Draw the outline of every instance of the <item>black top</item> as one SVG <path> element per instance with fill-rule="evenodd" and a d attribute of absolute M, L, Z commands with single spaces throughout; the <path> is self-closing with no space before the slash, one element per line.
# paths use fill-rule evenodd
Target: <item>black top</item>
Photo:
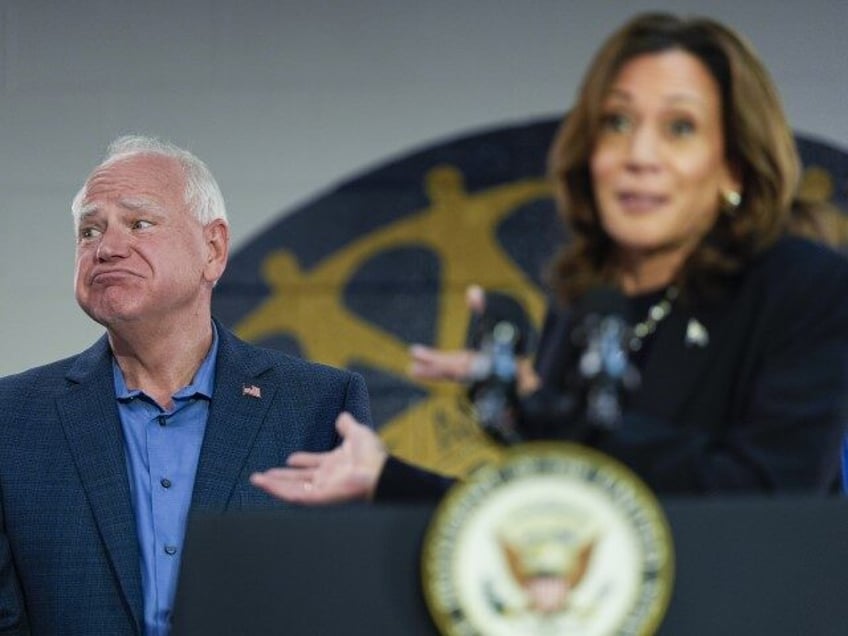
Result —
<path fill-rule="evenodd" d="M 726 293 L 709 301 L 678 303 L 644 344 L 648 345 L 641 360 L 641 385 L 630 397 L 621 428 L 582 439 L 630 466 L 659 494 L 686 494 L 727 492 L 832 491 L 839 485 L 841 444 L 848 420 L 848 261 L 836 252 L 802 238 L 786 237 L 764 252 L 726 288 Z M 545 323 L 537 355 L 537 370 L 547 391 L 562 390 L 574 362 L 569 339 L 574 317 L 568 310 L 551 310 Z M 403 497 L 407 488 L 420 495 L 424 489 L 435 495 L 449 483 L 429 476 L 414 484 L 416 471 L 389 461 L 378 488 L 378 496 Z M 568 437 L 573 422 L 562 421 L 561 437 Z"/>

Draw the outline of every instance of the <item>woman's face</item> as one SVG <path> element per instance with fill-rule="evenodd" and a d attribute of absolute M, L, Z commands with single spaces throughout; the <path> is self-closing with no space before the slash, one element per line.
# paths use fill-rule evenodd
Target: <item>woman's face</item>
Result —
<path fill-rule="evenodd" d="M 641 257 L 659 253 L 676 257 L 672 261 L 682 261 L 711 227 L 719 214 L 721 192 L 739 191 L 739 184 L 725 158 L 721 102 L 718 85 L 707 69 L 696 57 L 682 50 L 670 50 L 638 56 L 625 63 L 613 81 L 602 105 L 601 127 L 590 160 L 594 191 L 603 227 L 625 256 Z"/>

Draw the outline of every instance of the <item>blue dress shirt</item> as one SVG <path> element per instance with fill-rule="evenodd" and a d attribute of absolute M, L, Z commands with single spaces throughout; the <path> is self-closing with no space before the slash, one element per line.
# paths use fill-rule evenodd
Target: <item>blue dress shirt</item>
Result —
<path fill-rule="evenodd" d="M 141 578 L 144 601 L 144 631 L 147 636 L 168 636 L 170 620 L 191 497 L 213 389 L 218 341 L 217 332 L 213 323 L 213 340 L 209 351 L 190 384 L 173 395 L 173 407 L 166 411 L 141 390 L 128 390 L 119 367 L 113 358 L 113 377 L 125 443 L 127 467 L 133 507 L 135 512 L 141 559 Z"/>

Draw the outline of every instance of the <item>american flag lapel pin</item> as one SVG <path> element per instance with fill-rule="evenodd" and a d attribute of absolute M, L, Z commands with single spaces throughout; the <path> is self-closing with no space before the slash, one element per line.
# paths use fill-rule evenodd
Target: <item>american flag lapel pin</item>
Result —
<path fill-rule="evenodd" d="M 251 397 L 261 399 L 261 390 L 259 386 L 253 385 L 243 385 L 242 390 L 242 395 Z"/>
<path fill-rule="evenodd" d="M 706 328 L 697 320 L 693 318 L 688 322 L 685 339 L 685 342 L 688 347 L 695 346 L 702 348 L 706 347 L 709 343 L 709 334 Z"/>

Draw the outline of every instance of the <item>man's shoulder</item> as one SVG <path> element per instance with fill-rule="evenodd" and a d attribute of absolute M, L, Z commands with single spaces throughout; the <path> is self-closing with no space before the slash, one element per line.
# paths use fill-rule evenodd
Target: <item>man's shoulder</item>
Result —
<path fill-rule="evenodd" d="M 104 337 L 99 340 L 86 350 L 71 356 L 0 378 L 0 392 L 3 392 L 3 397 L 18 394 L 25 390 L 43 394 L 48 393 L 58 388 L 63 389 L 72 381 L 94 369 L 100 368 L 104 360 L 104 356 L 108 351 L 108 346 Z"/>
<path fill-rule="evenodd" d="M 311 361 L 276 350 L 259 347 L 256 347 L 257 355 L 265 356 L 269 362 L 269 368 L 289 374 L 295 374 L 317 378 L 338 379 L 348 377 L 353 373 L 343 368 L 335 367 L 325 364 Z"/>
<path fill-rule="evenodd" d="M 252 344 L 242 340 L 228 330 L 219 331 L 222 335 L 222 342 L 226 345 L 220 349 L 219 355 L 232 356 L 241 360 L 245 364 L 251 368 L 253 373 L 274 373 L 308 377 L 312 379 L 336 379 L 349 378 L 353 373 L 347 370 L 307 360 L 276 350 Z"/>
<path fill-rule="evenodd" d="M 68 358 L 32 368 L 18 373 L 0 378 L 0 402 L 7 414 L 12 412 L 20 414 L 27 412 L 32 413 L 42 406 L 52 402 L 51 398 L 58 397 L 64 394 L 68 389 L 69 385 L 68 374 L 78 356 Z"/>
<path fill-rule="evenodd" d="M 56 381 L 63 381 L 80 354 L 38 366 L 0 378 L 0 390 L 39 386 L 46 387 Z"/>

